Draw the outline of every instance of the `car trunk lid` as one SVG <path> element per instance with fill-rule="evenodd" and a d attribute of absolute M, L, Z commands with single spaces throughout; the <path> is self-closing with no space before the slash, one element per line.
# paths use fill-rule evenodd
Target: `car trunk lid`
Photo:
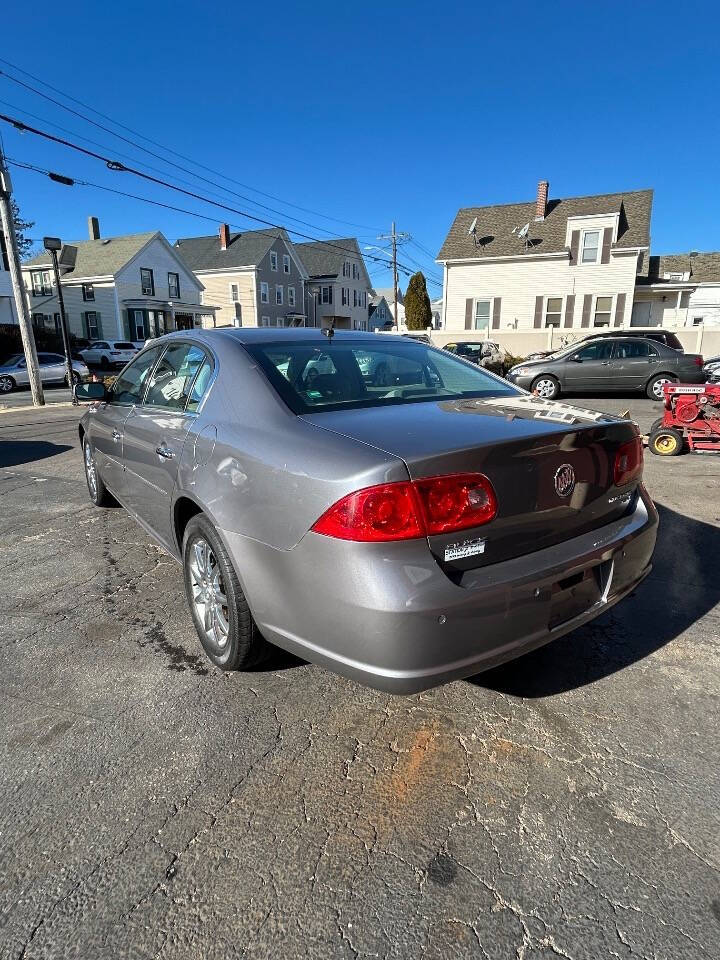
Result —
<path fill-rule="evenodd" d="M 482 526 L 427 538 L 431 551 L 449 574 L 483 566 L 541 549 L 599 527 L 624 514 L 632 501 L 636 484 L 621 489 L 614 486 L 614 456 L 620 446 L 637 435 L 637 428 L 629 421 L 565 404 L 522 396 L 429 402 L 305 415 L 305 419 L 318 426 L 379 448 L 403 459 L 411 479 L 476 471 L 489 477 L 499 501 L 496 519 Z M 562 488 L 568 474 L 575 474 L 571 490 Z"/>

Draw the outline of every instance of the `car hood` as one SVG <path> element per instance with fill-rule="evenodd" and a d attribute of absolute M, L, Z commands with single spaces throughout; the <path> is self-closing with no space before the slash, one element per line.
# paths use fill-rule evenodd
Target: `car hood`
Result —
<path fill-rule="evenodd" d="M 560 402 L 546 400 L 525 394 L 511 396 L 412 403 L 306 414 L 302 418 L 315 425 L 382 449 L 408 461 L 430 455 L 504 443 L 565 432 L 569 429 L 618 422 L 618 417 Z"/>

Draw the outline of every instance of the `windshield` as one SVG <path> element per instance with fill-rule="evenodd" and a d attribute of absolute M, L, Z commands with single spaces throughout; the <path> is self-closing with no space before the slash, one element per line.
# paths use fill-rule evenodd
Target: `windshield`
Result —
<path fill-rule="evenodd" d="M 304 341 L 255 343 L 246 345 L 246 349 L 262 367 L 280 396 L 295 413 L 380 406 L 434 400 L 517 395 L 520 391 L 484 370 L 457 359 L 452 354 L 406 338 L 398 338 L 396 343 L 376 343 L 368 341 L 337 340 L 321 344 Z"/>
<path fill-rule="evenodd" d="M 0 362 L 0 367 L 7 367 L 14 366 L 22 359 L 22 355 L 15 355 L 8 358 L 1 363 Z"/>

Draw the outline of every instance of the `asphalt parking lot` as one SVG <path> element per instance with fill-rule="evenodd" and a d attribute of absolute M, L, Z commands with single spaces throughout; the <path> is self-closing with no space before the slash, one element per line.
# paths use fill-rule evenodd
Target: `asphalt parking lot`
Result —
<path fill-rule="evenodd" d="M 173 958 L 491 958 L 495 960 L 717 957 L 720 934 L 720 572 L 720 456 L 646 457 L 646 482 L 660 510 L 661 526 L 654 572 L 633 597 L 588 626 L 520 660 L 472 679 L 404 699 L 374 692 L 279 652 L 262 671 L 223 675 L 204 660 L 185 605 L 179 569 L 120 509 L 96 510 L 87 499 L 78 447 L 75 407 L 0 412 L 0 534 L 2 545 L 0 719 L 0 958 Z M 583 405 L 618 412 L 628 407 L 644 431 L 660 412 L 648 399 L 591 399 Z"/>

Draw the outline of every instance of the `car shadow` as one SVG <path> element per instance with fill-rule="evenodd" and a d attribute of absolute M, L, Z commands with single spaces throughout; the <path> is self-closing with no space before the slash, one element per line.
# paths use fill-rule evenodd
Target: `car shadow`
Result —
<path fill-rule="evenodd" d="M 605 615 L 561 638 L 518 659 L 472 677 L 468 681 L 478 686 L 523 698 L 540 698 L 562 693 L 598 681 L 644 658 L 671 642 L 720 602 L 720 580 L 711 559 L 720 553 L 720 527 L 689 518 L 658 504 L 660 525 L 653 572 L 637 590 Z"/>
<path fill-rule="evenodd" d="M 0 468 L 30 463 L 52 457 L 73 449 L 72 445 L 64 444 L 57 444 L 45 441 L 32 441 L 9 440 L 0 442 Z"/>

